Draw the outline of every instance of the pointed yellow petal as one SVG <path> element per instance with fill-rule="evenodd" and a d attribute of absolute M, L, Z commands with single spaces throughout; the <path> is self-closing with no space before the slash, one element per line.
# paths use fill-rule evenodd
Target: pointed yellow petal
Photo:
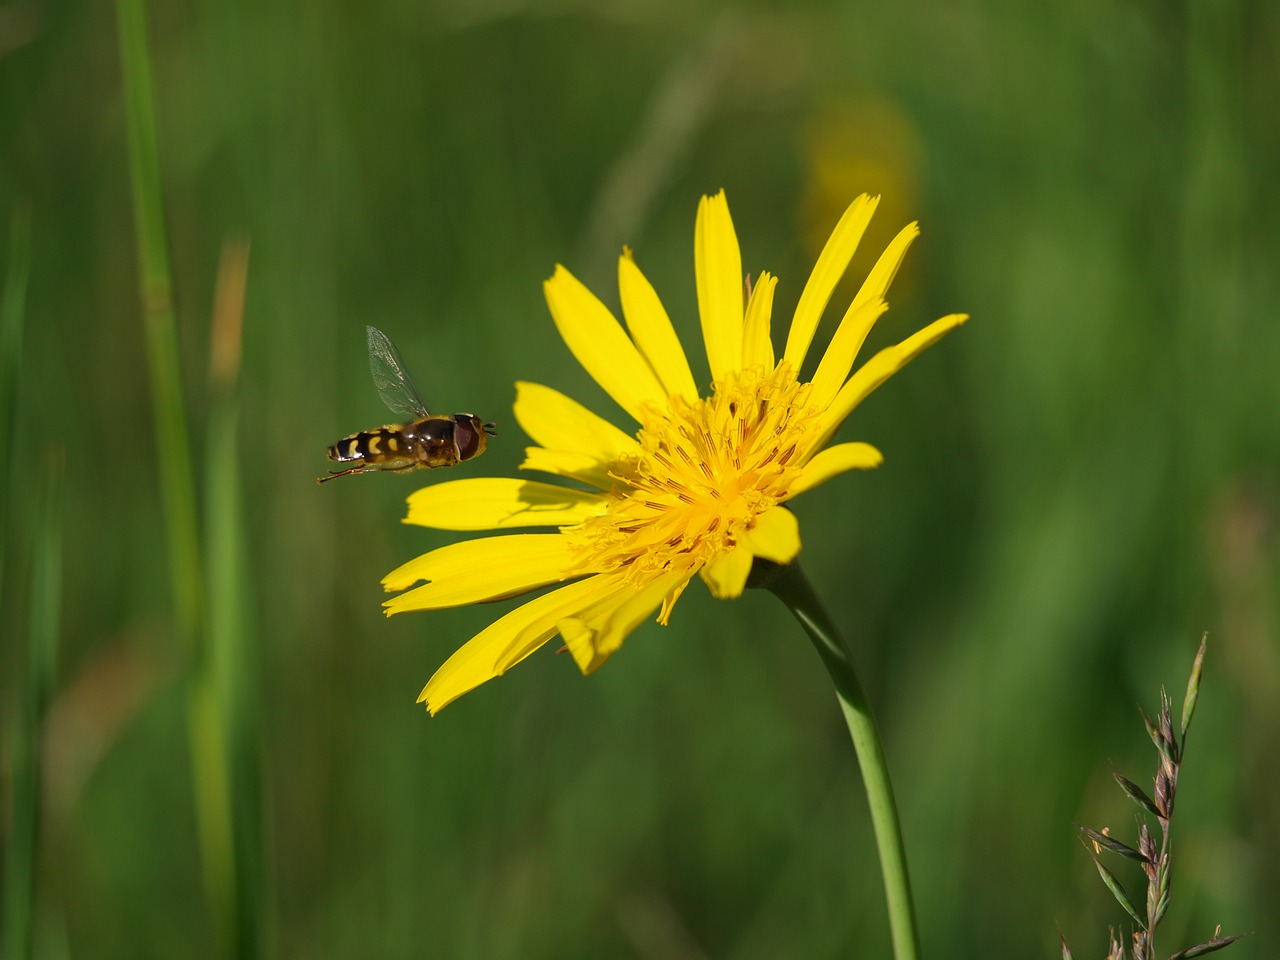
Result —
<path fill-rule="evenodd" d="M 515 414 L 524 431 L 544 446 L 527 448 L 526 459 L 520 468 L 551 473 L 585 482 L 603 490 L 611 489 L 613 482 L 607 474 L 620 458 L 641 453 L 638 442 L 610 423 L 556 390 L 539 384 L 518 381 Z"/>
<path fill-rule="evenodd" d="M 753 555 L 781 564 L 790 563 L 797 555 L 801 546 L 798 521 L 792 511 L 780 506 L 776 506 L 760 515 L 745 537 Z"/>
<path fill-rule="evenodd" d="M 520 381 L 516 383 L 517 394 L 513 412 L 523 430 L 538 444 L 551 450 L 570 450 L 587 454 L 600 461 L 611 461 L 628 454 L 638 454 L 641 448 L 635 439 L 611 423 L 557 390 L 540 384 Z"/>
<path fill-rule="evenodd" d="M 836 445 L 822 450 L 804 465 L 798 479 L 792 483 L 788 491 L 788 497 L 794 497 L 825 482 L 838 474 L 855 469 L 870 469 L 880 466 L 884 457 L 874 446 L 860 441 Z"/>
<path fill-rule="evenodd" d="M 675 605 L 689 584 L 692 571 L 690 571 L 663 600 L 657 621 L 661 625 L 666 626 Z"/>
<path fill-rule="evenodd" d="M 847 208 L 824 247 L 799 299 L 788 335 L 784 358 L 798 375 L 815 332 L 832 293 L 845 271 L 879 202 L 879 197 L 872 198 L 864 193 Z"/>
<path fill-rule="evenodd" d="M 751 569 L 753 554 L 750 544 L 742 542 L 728 552 L 720 555 L 700 571 L 702 578 L 707 585 L 712 595 L 720 599 L 732 599 L 738 597 L 742 592 Z"/>
<path fill-rule="evenodd" d="M 600 598 L 613 589 L 607 576 L 594 575 L 548 594 L 556 598 L 540 610 L 538 617 L 518 631 L 507 646 L 500 651 L 496 666 L 500 675 L 533 653 L 549 639 L 557 635 L 559 621 L 582 608 L 592 609 L 600 602 Z"/>
<path fill-rule="evenodd" d="M 418 698 L 433 715 L 454 700 L 490 679 L 501 674 L 547 642 L 557 631 L 556 622 L 581 605 L 591 603 L 594 593 L 600 589 L 599 576 L 568 585 L 537 598 L 513 610 L 492 624 L 455 652 L 432 676 Z"/>
<path fill-rule="evenodd" d="M 813 378 L 813 391 L 810 401 L 823 409 L 829 405 L 847 378 L 860 348 L 877 320 L 889 308 L 883 299 L 852 304 L 839 325 L 821 360 Z"/>
<path fill-rule="evenodd" d="M 920 234 L 918 223 L 912 222 L 902 229 L 883 252 L 856 295 L 851 306 L 851 310 L 869 301 L 884 298 L 911 244 Z"/>
<path fill-rule="evenodd" d="M 647 402 L 663 407 L 667 396 L 652 370 L 607 307 L 565 268 L 557 264 L 555 274 L 543 284 L 548 305 L 560 334 L 575 357 L 584 368 L 617 403 L 637 420 L 642 420 L 642 409 Z"/>
<path fill-rule="evenodd" d="M 821 428 L 816 434 L 810 452 L 821 449 L 858 404 L 917 355 L 952 330 L 961 325 L 968 319 L 968 315 L 952 314 L 939 319 L 900 343 L 881 350 L 856 371 L 840 390 L 829 408 L 820 415 Z"/>
<path fill-rule="evenodd" d="M 408 497 L 408 513 L 404 522 L 445 530 L 479 530 L 539 526 L 565 526 L 575 524 L 604 512 L 608 504 L 607 498 L 600 494 L 575 490 L 555 485 L 511 478 L 475 478 L 442 483 L 420 489 Z"/>
<path fill-rule="evenodd" d="M 719 382 L 727 371 L 739 369 L 742 355 L 743 315 L 743 275 L 740 251 L 723 189 L 714 197 L 703 196 L 699 206 L 695 230 L 695 268 L 698 303 L 704 340 L 712 378 Z"/>
<path fill-rule="evenodd" d="M 590 674 L 621 646 L 626 637 L 661 605 L 667 596 L 687 582 L 688 576 L 680 571 L 666 574 L 638 590 L 628 586 L 619 591 L 613 602 L 604 604 L 587 616 L 566 618 L 559 623 L 560 633 L 583 674 Z"/>
<path fill-rule="evenodd" d="M 622 308 L 627 325 L 635 344 L 657 375 L 668 394 L 682 396 L 691 401 L 698 399 L 698 391 L 685 354 L 667 313 L 654 289 L 635 263 L 629 248 L 619 260 L 619 285 Z"/>
<path fill-rule="evenodd" d="M 519 534 L 466 541 L 439 548 L 408 562 L 385 577 L 382 582 L 388 592 L 403 590 L 420 581 L 430 581 L 424 585 L 383 603 L 387 615 L 408 610 L 435 609 L 494 600 L 518 594 L 562 579 L 573 562 L 573 552 L 568 539 L 558 534 Z"/>
<path fill-rule="evenodd" d="M 548 473 L 583 482 L 605 492 L 612 488 L 614 481 L 609 475 L 609 464 L 601 462 L 590 456 L 572 451 L 550 450 L 539 447 L 527 447 L 524 461 L 520 465 L 519 469 Z"/>
<path fill-rule="evenodd" d="M 874 324 L 887 309 L 884 297 L 914 239 L 919 236 L 918 224 L 914 222 L 903 228 L 882 254 L 850 305 L 815 374 L 813 401 L 820 406 L 826 406 L 833 399 L 852 369 L 857 354 Z"/>
<path fill-rule="evenodd" d="M 763 366 L 766 376 L 774 371 L 775 359 L 771 335 L 771 312 L 777 277 L 763 271 L 753 289 L 746 311 L 744 322 L 742 368 L 747 369 L 757 365 Z"/>

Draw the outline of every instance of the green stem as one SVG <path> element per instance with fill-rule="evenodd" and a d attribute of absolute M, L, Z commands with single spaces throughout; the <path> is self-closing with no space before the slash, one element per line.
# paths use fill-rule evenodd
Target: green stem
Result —
<path fill-rule="evenodd" d="M 760 585 L 774 593 L 798 619 L 817 649 L 832 679 L 851 736 L 866 789 L 881 865 L 894 950 L 895 960 L 916 960 L 919 954 L 917 929 L 910 890 L 904 844 L 882 744 L 869 700 L 859 681 L 848 647 L 797 563 L 784 566 L 769 565 L 762 573 Z"/>
<path fill-rule="evenodd" d="M 198 653 L 203 604 L 194 474 L 192 469 L 180 368 L 163 207 L 155 115 L 143 0 L 117 0 L 118 32 L 123 89 L 124 116 L 128 147 L 141 301 L 159 461 L 161 498 L 169 544 L 169 560 L 179 634 L 184 656 Z"/>
<path fill-rule="evenodd" d="M 167 247 L 157 129 L 144 0 L 116 0 L 125 130 L 128 149 L 141 301 L 156 435 L 161 499 L 165 523 L 177 639 L 193 667 L 187 692 L 187 712 L 194 795 L 206 894 L 218 943 L 216 954 L 235 957 L 240 920 L 235 890 L 237 856 L 232 822 L 224 710 L 214 691 L 208 648 L 206 598 L 197 515 L 197 499 L 180 366 L 170 264 Z"/>

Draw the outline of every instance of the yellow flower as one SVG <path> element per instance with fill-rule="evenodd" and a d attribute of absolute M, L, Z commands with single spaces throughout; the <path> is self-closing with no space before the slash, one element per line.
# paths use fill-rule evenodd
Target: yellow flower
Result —
<path fill-rule="evenodd" d="M 550 311 L 563 340 L 583 367 L 640 426 L 632 433 L 618 428 L 549 386 L 518 382 L 514 415 L 533 442 L 521 467 L 567 478 L 579 487 L 510 478 L 466 479 L 436 484 L 411 495 L 406 522 L 447 530 L 550 528 L 551 532 L 510 534 L 454 543 L 412 560 L 383 579 L 388 592 L 428 582 L 385 602 L 387 614 L 484 602 L 560 585 L 501 617 L 460 648 L 431 678 L 419 698 L 432 713 L 511 667 L 559 634 L 583 673 L 593 672 L 654 611 L 663 625 L 692 576 L 699 574 L 716 597 L 733 598 L 742 593 L 755 556 L 786 565 L 801 547 L 797 520 L 783 503 L 842 472 L 879 466 L 882 455 L 868 443 L 827 444 L 854 407 L 917 354 L 968 318 L 946 315 L 897 345 L 881 350 L 850 376 L 857 351 L 887 305 L 883 297 L 918 229 L 914 222 L 899 233 L 879 259 L 846 312 L 809 382 L 797 379 L 820 319 L 879 201 L 863 194 L 846 210 L 826 244 L 798 301 L 780 361 L 775 357 L 770 328 L 776 277 L 763 272 L 746 299 L 741 255 L 723 191 L 700 202 L 694 235 L 698 308 L 712 383 L 711 395 L 703 398 L 665 308 L 627 250 L 619 259 L 619 286 L 626 331 L 606 306 L 561 265 L 543 286 Z"/>

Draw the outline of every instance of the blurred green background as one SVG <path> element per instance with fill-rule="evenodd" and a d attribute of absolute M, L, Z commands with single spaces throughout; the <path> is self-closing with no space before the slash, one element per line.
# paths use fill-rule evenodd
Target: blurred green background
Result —
<path fill-rule="evenodd" d="M 1155 711 L 1161 683 L 1179 700 L 1201 631 L 1211 632 L 1206 675 L 1175 819 L 1174 898 L 1161 953 L 1225 932 L 1255 932 L 1225 956 L 1270 957 L 1280 952 L 1280 651 L 1276 520 L 1280 502 L 1280 258 L 1278 6 L 1257 2 L 892 3 L 760 5 L 471 2 L 182 2 L 147 7 L 168 242 L 202 542 L 231 567 L 234 667 L 221 673 L 244 726 L 234 748 L 249 802 L 240 891 L 270 956 L 321 958 L 727 958 L 887 956 L 888 934 L 876 856 L 853 754 L 821 664 L 788 613 L 766 593 L 721 604 L 695 583 L 665 629 L 648 623 L 591 679 L 549 648 L 430 719 L 413 700 L 435 667 L 500 611 L 480 608 L 383 619 L 381 576 L 453 536 L 400 525 L 406 495 L 438 476 L 356 477 L 317 488 L 328 443 L 388 419 L 369 380 L 363 326 L 376 323 L 397 341 L 433 408 L 473 410 L 500 423 L 491 452 L 451 476 L 512 475 L 526 444 L 510 413 L 515 379 L 540 380 L 617 417 L 556 336 L 539 285 L 561 261 L 616 308 L 615 257 L 626 242 L 666 302 L 704 383 L 693 286 L 692 225 L 699 195 L 726 187 L 748 270 L 779 273 L 777 336 L 830 226 L 860 191 L 885 195 L 854 273 L 909 219 L 923 224 L 870 348 L 897 341 L 945 312 L 974 316 L 860 407 L 840 435 L 882 448 L 882 469 L 843 477 L 798 500 L 806 569 L 852 639 L 881 720 L 900 803 L 927 957 L 1058 956 L 1056 921 L 1080 957 L 1102 956 L 1107 926 L 1123 919 L 1073 835 L 1072 820 L 1134 838 L 1133 809 L 1109 780 L 1113 768 L 1148 784 L 1154 760 L 1137 708 Z M 0 7 L 0 275 L 18 282 L 27 209 L 30 259 L 6 479 L 1 608 L 6 854 L 22 849 L 22 749 L 41 630 L 58 636 L 41 736 L 34 956 L 212 958 L 231 951 L 205 887 L 189 724 L 195 658 L 178 638 L 146 365 L 115 10 L 110 3 L 11 0 Z M 242 370 L 230 402 L 210 378 L 210 320 L 223 248 L 249 241 Z M 47 574 L 62 504 L 60 595 Z"/>

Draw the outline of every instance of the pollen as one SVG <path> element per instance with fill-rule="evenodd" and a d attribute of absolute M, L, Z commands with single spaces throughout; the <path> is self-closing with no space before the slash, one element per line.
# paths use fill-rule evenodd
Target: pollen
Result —
<path fill-rule="evenodd" d="M 809 404 L 811 384 L 799 383 L 785 362 L 770 374 L 761 366 L 730 372 L 715 386 L 711 397 L 691 401 L 674 396 L 665 410 L 649 408 L 637 435 L 643 454 L 617 463 L 610 475 L 615 481 L 606 512 L 583 523 L 575 532 L 578 568 L 585 572 L 615 572 L 640 585 L 668 572 L 680 571 L 692 575 L 714 558 L 733 549 L 760 515 L 788 498 L 789 487 L 799 475 L 800 461 L 818 411 Z"/>

